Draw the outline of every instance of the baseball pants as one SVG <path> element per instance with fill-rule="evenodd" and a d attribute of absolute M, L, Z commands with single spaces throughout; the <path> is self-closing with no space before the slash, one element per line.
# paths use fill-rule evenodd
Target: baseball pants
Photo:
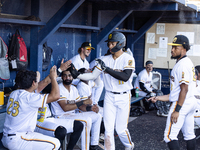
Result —
<path fill-rule="evenodd" d="M 58 126 L 62 126 L 66 128 L 67 132 L 67 133 L 71 133 L 73 132 L 74 120 L 75 119 L 67 119 L 51 118 L 45 118 L 43 122 L 39 122 L 38 120 L 35 130 L 35 132 L 38 132 L 43 134 L 46 135 L 53 137 L 55 137 L 55 134 L 54 133 L 56 129 Z"/>
<path fill-rule="evenodd" d="M 104 104 L 104 108 L 103 112 L 104 114 L 103 116 L 105 128 L 105 132 L 104 149 L 107 150 L 115 150 L 114 133 L 114 127 L 121 141 L 125 147 L 131 147 L 132 143 L 130 135 L 128 130 L 127 127 L 129 117 L 130 109 L 130 92 L 129 92 L 125 94 L 114 94 L 106 91 L 105 95 Z"/>
<path fill-rule="evenodd" d="M 173 140 L 178 140 L 178 138 L 177 137 L 180 131 L 181 130 L 183 134 L 184 138 L 184 140 L 190 140 L 195 138 L 194 127 L 194 112 L 196 108 L 196 98 L 188 98 L 190 99 L 186 99 L 180 111 L 179 112 L 179 116 L 177 122 L 172 124 L 171 121 L 171 115 L 174 111 L 176 107 L 177 103 L 177 101 L 172 103 L 172 104 L 169 111 L 167 119 L 166 126 L 164 133 L 164 141 L 167 143 Z"/>
<path fill-rule="evenodd" d="M 20 132 L 13 136 L 3 135 L 2 142 L 4 146 L 10 150 L 39 150 L 37 149 L 46 150 L 58 150 L 60 146 L 60 143 L 58 139 L 35 132 Z"/>
<path fill-rule="evenodd" d="M 90 138 L 90 132 L 92 124 L 92 119 L 88 116 L 84 115 L 84 113 L 73 113 L 71 114 L 66 114 L 62 116 L 59 116 L 59 118 L 64 119 L 73 119 L 79 121 L 81 121 L 82 122 L 84 126 L 81 136 L 81 150 L 89 150 Z"/>

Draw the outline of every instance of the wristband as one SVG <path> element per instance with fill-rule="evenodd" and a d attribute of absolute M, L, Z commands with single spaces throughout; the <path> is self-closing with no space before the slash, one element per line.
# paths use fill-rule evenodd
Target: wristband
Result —
<path fill-rule="evenodd" d="M 62 71 L 59 67 L 57 70 L 57 75 L 59 76 L 62 72 Z"/>
<path fill-rule="evenodd" d="M 181 107 L 178 103 L 175 109 L 176 112 L 179 112 L 182 106 Z"/>
<path fill-rule="evenodd" d="M 87 106 L 86 107 L 87 112 L 88 111 L 92 111 L 92 107 L 93 106 L 89 105 Z"/>
<path fill-rule="evenodd" d="M 61 68 L 58 68 L 58 70 L 61 74 L 62 72 Z"/>
<path fill-rule="evenodd" d="M 83 101 L 78 101 L 80 102 L 75 103 L 77 107 L 78 108 L 83 105 Z"/>

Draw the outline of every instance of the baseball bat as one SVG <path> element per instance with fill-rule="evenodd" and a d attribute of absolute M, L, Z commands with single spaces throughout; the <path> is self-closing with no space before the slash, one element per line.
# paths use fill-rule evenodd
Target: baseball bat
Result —
<path fill-rule="evenodd" d="M 169 61 L 167 61 L 168 67 L 168 74 L 169 76 L 168 83 L 170 83 L 170 72 L 169 65 Z"/>

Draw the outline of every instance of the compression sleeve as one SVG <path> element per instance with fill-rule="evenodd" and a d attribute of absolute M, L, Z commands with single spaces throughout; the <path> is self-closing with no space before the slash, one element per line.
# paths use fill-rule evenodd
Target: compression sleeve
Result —
<path fill-rule="evenodd" d="M 113 77 L 119 80 L 127 82 L 125 81 L 129 81 L 127 80 L 129 79 L 131 75 L 133 70 L 131 69 L 127 69 L 123 70 L 123 72 L 114 71 L 114 70 L 107 67 L 105 71 L 106 72 L 112 76 Z"/>
<path fill-rule="evenodd" d="M 144 83 L 140 82 L 139 81 L 140 88 L 141 90 L 147 93 L 150 93 L 150 91 L 149 91 L 145 88 Z"/>
<path fill-rule="evenodd" d="M 95 68 L 92 73 L 87 73 L 81 74 L 76 78 L 83 80 L 87 80 L 85 81 L 90 80 L 94 80 L 101 74 L 101 70 L 100 72 L 95 66 Z"/>

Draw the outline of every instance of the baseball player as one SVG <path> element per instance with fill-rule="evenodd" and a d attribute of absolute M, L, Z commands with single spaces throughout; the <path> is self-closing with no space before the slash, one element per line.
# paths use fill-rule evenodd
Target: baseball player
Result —
<path fill-rule="evenodd" d="M 160 95 L 161 93 L 162 95 L 161 91 L 155 90 L 155 89 L 153 90 L 152 83 L 152 79 L 153 73 L 152 75 L 153 66 L 153 62 L 151 60 L 147 60 L 149 61 L 146 61 L 145 65 L 145 69 L 142 70 L 138 75 L 134 84 L 134 88 L 135 90 L 137 86 L 139 89 L 139 96 L 149 96 L 153 93 L 155 95 L 154 91 L 155 92 Z M 159 116 L 167 117 L 168 115 L 168 107 L 169 107 L 166 103 L 168 102 L 164 102 L 158 101 L 157 103 L 156 101 L 156 106 L 154 106 L 158 108 L 157 113 L 158 117 Z M 146 101 L 145 99 L 144 101 Z"/>
<path fill-rule="evenodd" d="M 170 150 L 178 150 L 180 149 L 177 136 L 181 130 L 187 143 L 187 150 L 195 150 L 196 144 L 194 129 L 194 111 L 196 107 L 196 99 L 193 92 L 195 88 L 196 81 L 194 67 L 192 61 L 186 56 L 186 52 L 190 49 L 189 41 L 187 37 L 183 35 L 176 35 L 174 38 L 172 43 L 168 43 L 168 45 L 172 45 L 171 54 L 171 58 L 177 60 L 177 61 L 171 72 L 170 85 L 170 94 L 161 96 L 153 97 L 149 99 L 154 102 L 158 100 L 163 101 L 168 101 L 172 102 L 169 112 L 166 124 L 164 135 L 164 139 L 168 146 Z"/>
<path fill-rule="evenodd" d="M 46 135 L 58 138 L 60 140 L 61 144 L 67 133 L 71 133 L 68 144 L 67 145 L 67 150 L 73 150 L 74 146 L 75 146 L 82 132 L 83 128 L 83 124 L 79 121 L 77 121 L 73 119 L 60 119 L 52 117 L 52 115 L 48 104 L 45 104 L 43 103 L 39 110 L 45 108 L 45 113 L 39 111 L 38 115 L 38 119 L 37 124 L 35 130 L 35 132 L 38 132 L 43 134 Z M 46 78 L 38 83 L 38 89 L 36 90 L 38 93 L 41 92 L 42 88 L 43 88 L 48 85 L 51 81 L 51 80 L 48 75 Z M 64 58 L 61 63 L 60 70 L 65 70 L 70 67 L 71 61 L 68 61 L 64 63 Z"/>
<path fill-rule="evenodd" d="M 98 85 L 97 87 L 96 85 L 96 87 L 92 89 L 92 96 L 93 104 L 98 104 L 98 102 L 104 89 L 103 79 L 102 74 L 96 79 L 95 82 L 97 82 L 96 80 L 98 79 Z M 96 59 L 95 59 L 91 62 L 90 63 L 90 70 L 95 70 L 93 69 L 97 66 L 98 62 L 97 64 Z M 107 52 L 104 56 L 111 54 L 109 49 L 108 51 L 107 49 Z M 102 110 L 100 106 L 100 111 L 102 115 Z M 104 57 L 102 56 L 101 56 L 97 58 L 100 59 L 102 58 L 100 57 Z M 99 80 L 98 78 L 101 78 Z"/>
<path fill-rule="evenodd" d="M 127 126 L 129 116 L 130 108 L 130 98 L 131 96 L 130 91 L 133 87 L 132 88 L 132 83 L 133 73 L 135 69 L 135 61 L 133 57 L 128 54 L 123 52 L 122 48 L 125 47 L 126 39 L 123 33 L 117 32 L 112 32 L 108 37 L 106 41 L 112 55 L 103 56 L 102 59 L 97 59 L 98 63 L 99 63 L 93 71 L 92 73 L 79 74 L 75 69 L 70 70 L 74 77 L 78 76 L 79 79 L 86 80 L 92 80 L 98 77 L 103 72 L 103 80 L 106 92 L 105 94 L 103 111 L 104 115 L 103 116 L 105 128 L 105 134 L 104 149 L 109 150 L 115 150 L 114 135 L 114 126 L 121 141 L 124 145 L 126 150 L 130 150 L 134 148 L 134 144 L 131 139 Z"/>
<path fill-rule="evenodd" d="M 200 126 L 200 66 L 195 66 L 195 73 L 197 78 L 196 83 L 196 90 L 194 94 L 197 99 L 197 107 L 194 113 L 194 120 L 197 126 Z"/>
<path fill-rule="evenodd" d="M 59 90 L 56 78 L 57 77 L 56 66 L 53 66 L 50 71 L 50 76 L 52 85 L 52 89 L 50 94 L 45 94 L 43 95 L 33 92 L 37 89 L 39 80 L 39 72 L 35 72 L 26 70 L 19 71 L 16 76 L 15 82 L 19 87 L 19 89 L 12 92 L 10 95 L 6 110 L 7 112 L 4 125 L 2 142 L 4 146 L 10 150 L 37 150 L 38 148 L 44 150 L 58 150 L 60 146 L 60 143 L 58 139 L 38 133 L 34 132 L 35 127 L 36 125 L 38 109 L 43 103 L 49 103 L 58 99 L 59 99 Z"/>
<path fill-rule="evenodd" d="M 99 126 L 101 119 L 101 115 L 97 113 L 99 108 L 94 105 L 95 106 L 91 106 L 92 102 L 90 98 L 89 98 L 85 100 L 81 101 L 77 90 L 75 86 L 71 85 L 73 79 L 70 72 L 68 71 L 69 69 L 67 70 L 62 72 L 62 76 L 63 82 L 59 84 L 60 94 L 61 98 L 57 101 L 50 104 L 52 104 L 52 113 L 53 113 L 55 117 L 62 118 L 70 119 L 70 118 L 74 119 L 78 121 L 82 121 L 84 123 L 84 127 L 81 138 L 82 150 L 89 150 L 89 142 L 90 144 L 90 150 L 97 149 L 98 145 L 98 143 L 96 143 L 96 137 L 98 140 L 99 135 L 94 135 L 92 134 L 96 133 L 98 134 Z M 75 113 L 75 110 L 78 108 L 83 111 L 87 111 L 88 112 L 80 113 Z M 90 130 L 92 131 L 91 134 L 91 141 L 90 138 Z"/>
<path fill-rule="evenodd" d="M 92 44 L 88 42 L 84 42 L 78 50 L 78 53 L 80 53 L 76 55 L 70 59 L 78 71 L 80 68 L 84 68 L 89 69 L 89 63 L 86 58 L 87 57 L 90 55 L 92 48 L 94 51 L 94 48 L 90 45 Z M 79 80 L 80 79 L 74 79 L 72 83 L 73 84 L 76 86 L 78 84 Z"/>
<path fill-rule="evenodd" d="M 142 70 L 138 75 L 134 84 L 134 86 L 135 90 L 137 86 L 139 89 L 139 96 L 143 96 L 143 97 L 147 95 L 151 96 L 150 95 L 153 89 L 152 84 L 151 86 L 152 81 L 152 77 L 153 63 L 153 62 L 149 60 L 146 62 L 146 66 L 145 69 Z"/>

